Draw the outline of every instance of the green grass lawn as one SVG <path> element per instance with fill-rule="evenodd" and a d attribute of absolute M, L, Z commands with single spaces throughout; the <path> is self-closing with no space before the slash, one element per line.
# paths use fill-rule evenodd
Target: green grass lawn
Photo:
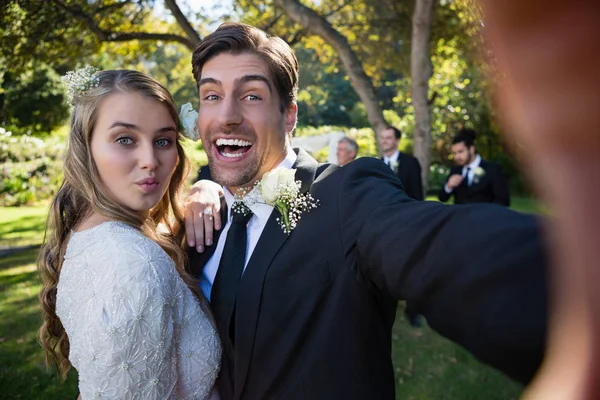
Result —
<path fill-rule="evenodd" d="M 534 213 L 547 213 L 548 211 L 546 207 L 538 200 L 528 197 L 517 197 L 513 196 L 510 200 L 511 200 L 511 209 L 521 212 Z M 439 201 L 436 195 L 429 195 L 425 200 L 432 201 Z M 453 198 L 452 198 L 447 204 L 453 204 Z"/>
<path fill-rule="evenodd" d="M 0 207 L 0 246 L 12 247 L 41 244 L 43 239 L 46 217 L 48 210 L 48 205 L 43 206 L 25 207 Z"/>
<path fill-rule="evenodd" d="M 51 374 L 46 371 L 42 352 L 37 340 L 37 330 L 40 325 L 41 318 L 38 306 L 37 297 L 41 286 L 38 278 L 35 264 L 38 248 L 33 248 L 16 253 L 8 257 L 0 258 L 0 388 L 0 399 L 73 399 L 77 393 L 75 373 L 70 376 L 66 384 L 61 384 L 55 374 Z"/>

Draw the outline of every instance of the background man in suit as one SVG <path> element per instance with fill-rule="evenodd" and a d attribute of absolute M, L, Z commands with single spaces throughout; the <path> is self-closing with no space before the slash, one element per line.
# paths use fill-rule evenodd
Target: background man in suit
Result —
<path fill-rule="evenodd" d="M 336 154 L 337 156 L 338 165 L 343 166 L 357 158 L 358 146 L 357 142 L 353 139 L 346 136 L 338 141 Z"/>
<path fill-rule="evenodd" d="M 394 399 L 394 375 L 391 360 L 391 332 L 398 300 L 404 299 L 418 306 L 434 329 L 470 350 L 475 356 L 521 381 L 529 381 L 542 359 L 546 324 L 546 263 L 539 232 L 539 222 L 532 216 L 489 205 L 455 207 L 432 202 L 415 201 L 404 194 L 401 183 L 381 161 L 362 157 L 344 167 L 318 163 L 304 151 L 290 148 L 288 133 L 296 127 L 298 66 L 293 50 L 283 41 L 245 24 L 226 23 L 204 38 L 193 54 L 193 72 L 199 86 L 200 104 L 198 125 L 213 179 L 225 186 L 225 203 L 222 208 L 223 229 L 216 234 L 215 244 L 202 253 L 189 251 L 190 270 L 201 279 L 204 292 L 210 300 L 225 352 L 218 382 L 221 399 Z M 305 214 L 290 234 L 281 230 L 279 210 L 265 203 L 250 203 L 246 213 L 233 212 L 234 195 L 277 167 L 294 170 L 302 194 L 310 193 L 320 204 Z M 463 235 L 465 226 L 477 227 L 477 235 Z M 202 216 L 199 209 L 189 215 Z M 194 244 L 194 233 L 187 237 Z"/>
<path fill-rule="evenodd" d="M 381 132 L 380 147 L 383 154 L 382 160 L 389 166 L 400 179 L 404 187 L 406 194 L 411 198 L 418 200 L 424 200 L 424 195 L 422 185 L 421 168 L 417 159 L 413 156 L 401 153 L 398 148 L 402 134 L 400 130 L 394 127 L 388 126 Z"/>
<path fill-rule="evenodd" d="M 456 165 L 452 169 L 445 185 L 440 191 L 438 196 L 440 201 L 445 202 L 453 195 L 455 204 L 478 203 L 496 203 L 509 207 L 510 203 L 509 189 L 499 164 L 483 160 L 476 150 L 474 142 L 476 135 L 474 131 L 467 129 L 462 129 L 452 141 L 452 151 Z"/>

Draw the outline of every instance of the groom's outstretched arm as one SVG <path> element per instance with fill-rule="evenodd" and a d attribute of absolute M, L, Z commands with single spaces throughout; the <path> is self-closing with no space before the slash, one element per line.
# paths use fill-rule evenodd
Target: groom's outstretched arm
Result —
<path fill-rule="evenodd" d="M 503 371 L 513 378 L 523 382 L 529 381 L 541 362 L 545 340 L 547 315 L 547 262 L 540 229 L 540 221 L 532 216 L 517 213 L 500 206 L 487 204 L 450 206 L 434 202 L 411 201 L 404 194 L 393 176 L 377 162 L 361 159 L 343 169 L 339 210 L 340 225 L 345 248 L 357 248 L 360 268 L 380 292 L 397 299 L 405 299 L 427 318 L 429 325 L 441 334 L 465 347 L 481 360 Z"/>

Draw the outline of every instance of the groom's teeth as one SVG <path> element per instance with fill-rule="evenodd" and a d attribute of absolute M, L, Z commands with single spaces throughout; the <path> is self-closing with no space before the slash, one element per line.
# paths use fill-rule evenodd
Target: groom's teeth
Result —
<path fill-rule="evenodd" d="M 221 155 L 225 157 L 232 158 L 238 158 L 243 156 L 245 154 L 243 153 L 230 153 L 220 152 Z"/>
<path fill-rule="evenodd" d="M 217 139 L 216 144 L 218 146 L 225 146 L 229 145 L 230 146 L 247 147 L 252 145 L 252 143 L 251 142 L 237 139 Z"/>

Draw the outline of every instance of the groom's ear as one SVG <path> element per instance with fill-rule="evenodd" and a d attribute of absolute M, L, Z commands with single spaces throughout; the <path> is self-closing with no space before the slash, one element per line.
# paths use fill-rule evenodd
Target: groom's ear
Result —
<path fill-rule="evenodd" d="M 284 114 L 285 120 L 285 128 L 286 134 L 291 134 L 295 128 L 296 127 L 297 119 L 297 104 L 294 102 L 292 102 L 285 111 L 285 116 Z"/>

